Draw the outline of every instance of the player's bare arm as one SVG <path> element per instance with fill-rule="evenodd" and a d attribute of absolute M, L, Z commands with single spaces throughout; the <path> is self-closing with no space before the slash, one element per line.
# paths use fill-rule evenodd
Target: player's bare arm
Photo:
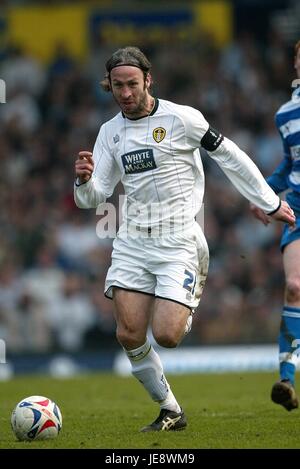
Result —
<path fill-rule="evenodd" d="M 250 210 L 254 217 L 260 221 L 266 226 L 270 223 L 270 216 L 269 216 L 261 209 L 255 205 L 251 203 L 250 204 Z"/>
<path fill-rule="evenodd" d="M 78 153 L 78 157 L 75 162 L 75 173 L 77 179 L 78 177 L 81 184 L 82 184 L 86 182 L 91 178 L 94 168 L 94 162 L 92 157 L 92 153 L 88 151 L 82 151 Z"/>

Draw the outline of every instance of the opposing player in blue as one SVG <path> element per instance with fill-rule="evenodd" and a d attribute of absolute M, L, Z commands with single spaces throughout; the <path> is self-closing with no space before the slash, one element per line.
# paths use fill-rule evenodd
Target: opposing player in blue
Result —
<path fill-rule="evenodd" d="M 280 246 L 283 253 L 283 263 L 285 275 L 285 288 L 284 301 L 279 338 L 280 381 L 272 385 L 271 398 L 275 403 L 280 404 L 289 411 L 298 408 L 299 402 L 294 388 L 295 382 L 295 374 L 298 357 L 297 350 L 300 343 L 300 87 L 297 87 L 293 92 L 291 100 L 280 107 L 275 117 L 276 125 L 283 140 L 284 156 L 283 160 L 267 181 L 276 194 L 289 190 L 286 199 L 296 215 L 296 224 L 295 228 L 285 225 Z M 300 41 L 295 44 L 294 66 L 298 77 L 300 79 Z M 251 212 L 266 225 L 269 223 L 269 217 L 260 209 L 251 204 Z M 292 83 L 296 85 L 298 81 L 300 86 L 300 81 L 296 80 Z"/>

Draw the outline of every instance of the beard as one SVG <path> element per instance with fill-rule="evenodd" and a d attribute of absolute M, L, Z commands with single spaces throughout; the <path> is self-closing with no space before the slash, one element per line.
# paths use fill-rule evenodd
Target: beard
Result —
<path fill-rule="evenodd" d="M 142 117 L 147 115 L 148 114 L 147 109 L 147 93 L 145 90 L 137 97 L 135 97 L 134 101 L 130 102 L 129 102 L 128 106 L 123 101 L 123 103 L 119 101 L 115 98 L 116 101 L 119 106 L 125 115 L 132 118 Z"/>

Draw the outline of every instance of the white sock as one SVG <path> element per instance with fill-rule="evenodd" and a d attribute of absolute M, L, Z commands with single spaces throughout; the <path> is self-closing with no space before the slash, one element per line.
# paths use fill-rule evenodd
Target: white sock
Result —
<path fill-rule="evenodd" d="M 160 408 L 162 409 L 166 409 L 171 410 L 178 413 L 181 412 L 181 408 L 178 403 L 170 387 L 169 383 L 167 383 L 168 385 L 169 391 L 167 395 L 166 399 L 160 402 Z"/>
<path fill-rule="evenodd" d="M 159 356 L 151 345 L 148 339 L 147 339 L 144 345 L 133 350 L 125 350 L 128 357 L 131 362 L 132 368 L 132 373 L 143 385 L 154 401 L 159 402 L 161 408 L 179 412 L 182 410 L 176 400 L 164 375 L 163 368 Z"/>

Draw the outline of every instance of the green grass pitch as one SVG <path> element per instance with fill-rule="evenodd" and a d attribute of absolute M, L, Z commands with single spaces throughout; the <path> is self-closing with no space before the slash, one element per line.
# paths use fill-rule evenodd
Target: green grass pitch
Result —
<path fill-rule="evenodd" d="M 20 377 L 0 384 L 0 448 L 79 448 L 133 449 L 137 448 L 154 449 L 227 448 L 300 448 L 299 427 L 299 410 L 289 412 L 270 401 L 270 389 L 278 375 L 271 373 L 234 373 L 230 374 L 170 375 L 168 379 L 172 388 L 188 417 L 188 426 L 186 431 L 144 434 L 139 433 L 139 429 L 156 418 L 160 408 L 149 399 L 145 391 L 134 378 L 123 378 L 110 374 L 93 374 L 83 375 L 70 379 L 56 379 L 39 376 L 30 376 Z M 56 440 L 30 442 L 17 442 L 10 428 L 10 414 L 16 403 L 28 395 L 44 395 L 56 401 L 62 411 L 63 419 L 63 429 Z"/>

